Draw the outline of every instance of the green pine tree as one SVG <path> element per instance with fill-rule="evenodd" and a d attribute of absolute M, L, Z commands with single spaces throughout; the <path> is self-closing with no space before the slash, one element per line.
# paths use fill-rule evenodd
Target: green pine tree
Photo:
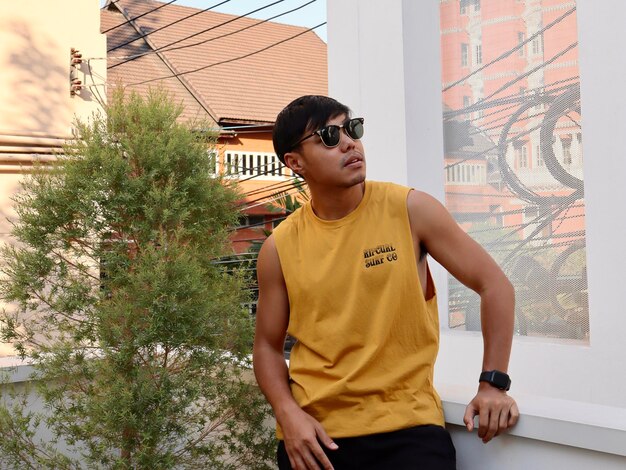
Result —
<path fill-rule="evenodd" d="M 229 254 L 228 232 L 237 222 L 236 191 L 213 173 L 207 145 L 215 140 L 177 121 L 182 109 L 172 104 L 162 92 L 152 92 L 147 99 L 117 91 L 104 116 L 96 116 L 88 123 L 77 123 L 76 140 L 68 145 L 56 166 L 41 167 L 26 179 L 15 200 L 18 217 L 12 232 L 17 243 L 2 248 L 0 262 L 0 298 L 16 308 L 1 312 L 2 340 L 13 343 L 21 356 L 35 364 L 31 395 L 10 392 L 5 384 L 0 409 L 0 461 L 2 468 L 106 468 L 125 469 L 212 468 L 269 468 L 274 438 L 267 427 L 268 407 L 255 385 L 249 368 L 253 326 L 246 308 L 246 277 L 223 267 L 214 260 Z M 41 414 L 28 407 L 34 395 L 45 404 Z M 41 425 L 49 430 L 49 439 L 41 432 Z"/>

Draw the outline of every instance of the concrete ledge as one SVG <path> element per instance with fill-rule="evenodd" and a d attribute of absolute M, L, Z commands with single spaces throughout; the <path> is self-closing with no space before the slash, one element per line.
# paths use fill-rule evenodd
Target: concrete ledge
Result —
<path fill-rule="evenodd" d="M 3 383 L 17 383 L 29 381 L 34 370 L 34 369 L 28 360 L 23 360 L 16 356 L 7 356 L 5 357 L 0 357 L 0 385 Z"/>
<path fill-rule="evenodd" d="M 516 426 L 508 432 L 509 435 L 569 446 L 626 457 L 626 409 L 580 402 L 519 394 L 513 393 L 521 413 L 520 419 Z M 463 387 L 439 384 L 436 387 L 441 397 L 447 423 L 464 427 L 463 419 L 465 408 L 477 390 Z"/>
<path fill-rule="evenodd" d="M 563 445 L 622 457 L 626 457 L 626 409 L 601 405 L 520 394 L 513 394 L 518 404 L 521 415 L 518 424 L 506 434 L 543 442 Z M 475 394 L 475 388 L 441 384 L 435 384 L 441 397 L 447 424 L 464 428 L 463 418 L 467 404 Z M 15 356 L 0 358 L 0 372 L 6 373 L 5 382 L 16 383 L 28 381 L 33 371 L 33 366 Z"/>

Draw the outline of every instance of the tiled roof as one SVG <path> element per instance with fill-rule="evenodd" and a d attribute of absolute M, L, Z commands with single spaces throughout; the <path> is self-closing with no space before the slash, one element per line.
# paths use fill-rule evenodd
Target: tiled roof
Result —
<path fill-rule="evenodd" d="M 327 94 L 327 69 L 326 44 L 313 32 L 305 32 L 307 28 L 241 17 L 227 24 L 221 25 L 237 16 L 202 10 L 171 4 L 134 21 L 136 27 L 144 34 L 159 28 L 163 29 L 108 53 L 108 67 L 122 61 L 119 57 L 132 56 L 164 47 L 162 52 L 148 54 L 108 70 L 108 81 L 129 85 L 145 80 L 166 77 L 249 54 L 301 33 L 298 37 L 242 59 L 213 66 L 200 71 L 132 87 L 143 93 L 160 83 L 185 107 L 184 118 L 208 118 L 219 123 L 272 123 L 280 110 L 293 99 L 304 94 Z M 161 2 L 149 0 L 119 0 L 104 7 L 101 14 L 101 27 L 104 31 L 161 5 Z M 140 35 L 134 26 L 126 24 L 107 33 L 108 50 Z M 210 40 L 199 45 L 169 51 L 164 46 L 197 33 L 201 33 L 175 44 L 172 48 Z M 197 15 L 170 26 L 166 26 L 194 13 Z M 250 26 L 244 31 L 217 38 Z M 200 32 L 214 27 L 211 31 Z"/>

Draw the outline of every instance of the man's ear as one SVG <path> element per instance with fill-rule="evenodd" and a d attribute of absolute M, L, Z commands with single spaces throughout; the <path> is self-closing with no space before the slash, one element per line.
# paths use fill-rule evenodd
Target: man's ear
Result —
<path fill-rule="evenodd" d="M 295 152 L 289 152 L 284 155 L 285 165 L 289 167 L 293 172 L 300 174 L 302 170 L 301 154 Z"/>

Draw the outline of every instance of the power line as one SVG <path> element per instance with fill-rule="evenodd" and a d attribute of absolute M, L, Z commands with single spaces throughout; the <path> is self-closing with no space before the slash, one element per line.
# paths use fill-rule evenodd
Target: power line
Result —
<path fill-rule="evenodd" d="M 168 48 L 172 43 L 161 47 L 157 49 L 130 56 L 120 57 L 120 59 L 126 59 L 126 60 L 108 67 L 110 69 L 144 56 L 159 52 L 168 52 L 193 47 L 217 40 L 229 36 L 236 34 L 286 15 L 301 9 L 317 1 L 318 0 L 310 0 L 302 5 L 269 18 L 255 23 L 235 31 L 218 36 L 202 41 L 191 44 Z M 204 30 L 197 34 L 203 33 L 224 25 L 225 23 L 221 24 Z M 247 13 L 242 16 L 246 16 L 260 10 L 260 9 Z M 191 38 L 193 36 L 188 36 L 177 42 Z M 274 5 L 273 3 L 263 8 L 264 8 Z"/>
<path fill-rule="evenodd" d="M 225 255 L 217 257 L 212 260 L 215 264 L 220 264 L 218 263 L 222 260 L 229 260 L 234 256 L 241 256 L 258 255 L 258 253 L 254 252 L 242 252 L 244 253 L 240 253 L 229 255 Z M 249 260 L 252 258 L 248 258 L 244 260 Z"/>
<path fill-rule="evenodd" d="M 495 130 L 504 127 L 505 124 L 501 123 L 490 127 L 479 127 L 476 131 L 470 132 L 467 135 L 471 136 L 487 132 L 488 131 Z M 546 114 L 546 112 L 542 112 L 534 114 L 530 114 L 525 117 L 517 119 L 516 123 L 519 123 L 525 121 L 542 116 Z M 484 123 L 481 125 L 486 126 L 501 121 L 505 119 L 510 118 L 510 116 L 503 116 L 487 123 Z"/>
<path fill-rule="evenodd" d="M 463 120 L 468 122 L 481 120 L 486 117 L 494 115 L 516 107 L 521 103 L 531 98 L 535 99 L 544 95 L 570 89 L 574 85 L 578 85 L 578 82 L 554 88 L 557 85 L 579 79 L 579 75 L 567 78 L 526 90 L 526 95 L 523 96 L 518 93 L 514 93 L 489 101 L 480 100 L 475 103 L 460 109 L 443 112 L 444 120 L 448 121 L 462 114 L 467 114 L 494 107 L 507 105 L 511 103 L 513 104 L 507 107 L 479 117 Z"/>
<path fill-rule="evenodd" d="M 196 12 L 173 22 L 141 35 L 133 39 L 107 50 L 109 52 L 120 48 L 138 40 L 146 37 L 152 34 L 192 17 L 212 9 L 229 2 L 230 0 L 225 0 L 221 2 L 206 8 L 207 9 L 200 10 Z"/>
<path fill-rule="evenodd" d="M 495 198 L 512 199 L 517 197 L 513 194 L 491 194 L 471 193 L 452 191 L 445 191 L 446 196 L 459 196 L 476 197 Z M 485 217 L 489 217 L 503 215 L 510 215 L 505 212 L 491 212 L 483 214 Z M 449 184 L 448 186 L 453 186 L 453 184 Z M 516 213 L 508 211 L 511 214 Z"/>
<path fill-rule="evenodd" d="M 202 41 L 193 44 L 167 49 L 163 52 L 167 52 L 200 45 L 218 39 L 235 34 L 259 25 L 270 21 L 277 18 L 301 9 L 317 1 L 318 0 L 311 0 L 297 7 L 251 25 L 236 31 Z M 284 0 L 280 0 L 247 13 L 239 17 L 219 25 L 222 26 L 228 23 L 257 12 L 281 2 Z M 186 38 L 182 39 L 163 47 L 159 48 L 159 50 L 164 49 L 169 46 L 205 32 L 216 28 L 217 26 L 200 32 Z"/>
<path fill-rule="evenodd" d="M 507 231 L 506 236 L 490 241 L 480 242 L 486 244 L 508 244 L 515 243 L 519 240 L 515 240 L 507 242 L 500 242 L 501 239 L 505 238 L 539 222 L 543 218 L 541 216 L 532 221 L 519 224 L 502 226 L 495 226 L 490 228 L 477 230 L 471 230 L 467 232 L 470 235 L 475 235 L 481 233 L 497 232 Z M 560 223 L 553 229 L 553 233 L 556 233 L 564 221 L 567 220 L 579 218 L 585 218 L 584 214 L 570 216 L 566 213 L 571 209 L 567 208 L 565 215 L 556 217 L 551 221 Z"/>
<path fill-rule="evenodd" d="M 477 215 L 483 216 L 486 218 L 490 218 L 498 216 L 504 216 L 521 214 L 525 212 L 530 207 L 540 207 L 536 205 L 528 205 L 519 209 L 514 209 L 506 211 L 482 213 Z M 575 202 L 568 207 L 572 208 L 585 208 L 584 202 Z M 454 193 L 446 192 L 446 194 L 459 194 L 468 196 L 479 195 L 475 193 Z M 511 199 L 518 199 L 514 194 L 507 196 Z"/>
<path fill-rule="evenodd" d="M 285 180 L 275 183 L 256 189 L 249 191 L 243 194 L 247 197 L 255 196 L 269 191 L 275 191 L 273 192 L 281 191 L 285 188 L 293 187 L 294 181 L 294 177 L 289 179 Z"/>
<path fill-rule="evenodd" d="M 279 193 L 284 194 L 289 190 L 293 188 L 294 182 L 293 180 L 290 180 L 286 183 L 284 182 L 279 185 L 273 185 L 265 186 L 259 189 L 245 194 L 246 198 L 250 198 L 262 195 L 259 200 L 266 198 L 272 197 L 279 194 Z M 248 199 L 243 203 L 250 203 L 255 201 Z"/>
<path fill-rule="evenodd" d="M 90 61 L 92 59 L 87 59 L 86 62 L 89 76 L 93 85 L 87 85 L 95 90 L 91 93 L 93 93 L 98 103 L 102 108 L 106 108 L 106 101 L 104 97 L 100 93 L 94 79 L 94 73 Z"/>
<path fill-rule="evenodd" d="M 235 168 L 227 162 L 224 162 L 222 166 L 226 169 L 224 176 L 231 177 L 244 176 L 251 175 L 250 178 L 254 178 L 269 175 L 273 176 L 286 177 L 290 176 L 286 171 L 284 175 L 282 171 L 288 167 L 281 165 L 276 168 L 276 162 L 264 164 L 254 167 L 248 167 L 248 168 L 240 166 Z M 263 170 L 264 167 L 273 167 Z"/>
<path fill-rule="evenodd" d="M 457 166 L 469 160 L 475 159 L 480 156 L 485 155 L 491 151 L 498 149 L 499 145 L 493 145 L 493 146 L 479 152 L 473 154 L 466 158 L 460 160 L 451 164 L 444 166 L 444 170 Z M 507 139 L 506 143 L 511 143 L 519 139 L 518 138 L 531 133 L 535 130 L 540 129 L 542 125 L 538 125 L 526 131 L 519 133 L 508 139 Z"/>
<path fill-rule="evenodd" d="M 478 104 L 493 97 L 502 91 L 535 72 L 542 68 L 543 68 L 555 61 L 577 46 L 578 42 L 576 41 L 568 46 L 548 60 L 544 62 L 530 70 L 522 74 L 518 77 L 508 82 L 485 98 L 476 103 Z"/>
<path fill-rule="evenodd" d="M 513 249 L 509 253 L 502 263 L 502 267 L 507 266 L 522 249 L 526 245 L 532 241 L 543 230 L 544 230 L 547 225 L 552 223 L 552 220 L 560 215 L 566 208 L 572 204 L 570 203 L 565 203 L 554 210 L 550 216 L 543 221 L 539 223 L 537 227 L 533 231 L 530 235 L 523 240 Z"/>
<path fill-rule="evenodd" d="M 546 244 L 539 246 L 533 246 L 527 247 L 524 249 L 528 252 L 536 251 L 534 252 L 545 250 L 562 247 L 570 247 L 574 243 L 585 239 L 581 236 L 580 238 L 577 238 L 571 241 L 567 241 L 563 242 Z M 490 250 L 491 253 L 506 253 L 510 250 Z M 537 240 L 545 239 L 543 238 L 538 238 Z M 549 242 L 549 237 L 547 239 Z"/>
<path fill-rule="evenodd" d="M 249 172 L 253 173 L 258 171 L 259 172 L 251 175 L 252 177 L 261 176 L 272 173 L 273 176 L 290 176 L 286 174 L 282 175 L 282 169 L 288 169 L 288 167 L 278 161 L 274 160 L 267 163 L 259 164 L 261 165 L 247 167 L 238 165 L 242 162 L 235 163 L 235 165 L 226 161 L 223 162 L 223 166 L 232 169 L 233 165 L 237 171 L 233 173 L 232 171 L 225 176 L 230 176 L 241 175 L 245 172 Z M 254 152 L 241 152 L 242 155 L 254 155 Z M 263 171 L 259 171 L 260 170 L 266 167 L 273 167 Z M 225 151 L 226 155 L 231 151 Z M 277 171 L 279 175 L 275 175 Z M 274 156 L 271 153 L 270 156 Z"/>
<path fill-rule="evenodd" d="M 253 204 L 257 202 L 262 201 L 267 199 L 274 200 L 284 197 L 290 194 L 290 189 L 296 189 L 293 184 L 293 180 L 289 180 L 282 183 L 283 187 L 274 189 L 271 194 L 269 194 L 259 197 L 256 199 L 242 201 L 242 206 L 247 205 Z"/>
<path fill-rule="evenodd" d="M 484 150 L 475 153 L 466 158 L 460 160 L 451 164 L 444 166 L 444 170 L 454 167 L 461 164 L 465 162 L 486 154 L 493 150 L 498 149 L 499 145 L 497 144 Z M 527 130 L 518 133 L 513 136 L 505 141 L 507 144 L 514 142 L 520 138 L 531 133 L 536 130 L 542 128 L 542 123 Z"/>
<path fill-rule="evenodd" d="M 457 85 L 463 82 L 472 76 L 497 62 L 509 56 L 532 40 L 557 24 L 577 10 L 575 6 L 560 17 L 556 19 L 537 32 L 508 51 L 507 51 L 490 62 L 482 66 L 464 77 L 454 82 L 442 90 L 444 92 Z"/>
<path fill-rule="evenodd" d="M 494 99 L 491 101 L 486 101 L 494 96 L 492 94 L 485 98 L 480 99 L 475 103 L 463 108 L 456 110 L 444 112 L 444 120 L 449 120 L 459 115 L 466 114 L 493 107 L 507 105 L 511 103 L 518 104 L 528 99 L 528 96 L 522 96 L 517 92 Z M 534 93 L 529 93 L 531 98 L 535 98 L 561 91 L 570 89 L 573 85 L 578 85 L 578 82 L 569 84 L 554 88 L 557 85 L 579 79 L 579 75 L 549 83 L 525 91 Z M 467 121 L 474 121 L 482 118 L 474 118 Z M 498 90 L 497 93 L 503 90 Z M 546 65 L 545 62 L 542 66 Z"/>
<path fill-rule="evenodd" d="M 272 3 L 271 3 L 239 16 L 232 18 L 231 19 L 214 26 L 205 29 L 185 37 L 172 42 L 164 46 L 162 46 L 154 50 L 155 52 L 159 52 L 166 48 L 209 31 L 213 30 L 238 20 L 252 14 L 275 5 L 284 1 L 285 0 L 278 0 Z"/>
<path fill-rule="evenodd" d="M 264 200 L 264 202 L 259 202 L 254 204 L 255 201 L 250 201 L 250 205 L 240 207 L 242 211 L 246 211 L 259 206 L 268 204 L 274 201 L 280 200 L 286 196 L 290 196 L 299 194 L 299 190 L 296 190 L 292 192 L 286 192 L 282 193 L 274 197 L 259 199 L 259 201 Z"/>
<path fill-rule="evenodd" d="M 167 3 L 164 3 L 155 8 L 137 16 L 129 19 L 124 22 L 110 28 L 104 31 L 102 31 L 102 34 L 104 34 L 136 20 L 160 9 L 177 1 L 179 0 L 171 0 Z"/>
<path fill-rule="evenodd" d="M 326 24 L 326 22 L 323 22 L 315 26 L 299 33 L 265 47 L 253 52 L 234 58 L 218 62 L 194 69 L 182 72 L 169 76 L 161 77 L 128 84 L 127 86 L 135 86 L 166 79 L 179 77 L 186 74 L 195 73 L 216 66 L 244 59 L 262 52 L 303 35 L 316 29 Z"/>
<path fill-rule="evenodd" d="M 243 195 L 247 198 L 255 197 L 264 192 L 270 193 L 261 196 L 256 199 L 245 199 L 240 201 L 239 206 L 248 205 L 262 200 L 271 198 L 280 195 L 285 195 L 288 191 L 294 187 L 292 180 L 286 180 L 279 183 L 273 184 L 245 194 Z"/>
<path fill-rule="evenodd" d="M 251 228 L 259 227 L 267 225 L 269 223 L 275 223 L 275 222 L 284 220 L 289 216 L 287 215 L 283 216 L 282 216 L 267 220 L 263 220 L 262 222 L 259 222 L 252 224 L 235 227 L 233 231 L 236 231 Z"/>

